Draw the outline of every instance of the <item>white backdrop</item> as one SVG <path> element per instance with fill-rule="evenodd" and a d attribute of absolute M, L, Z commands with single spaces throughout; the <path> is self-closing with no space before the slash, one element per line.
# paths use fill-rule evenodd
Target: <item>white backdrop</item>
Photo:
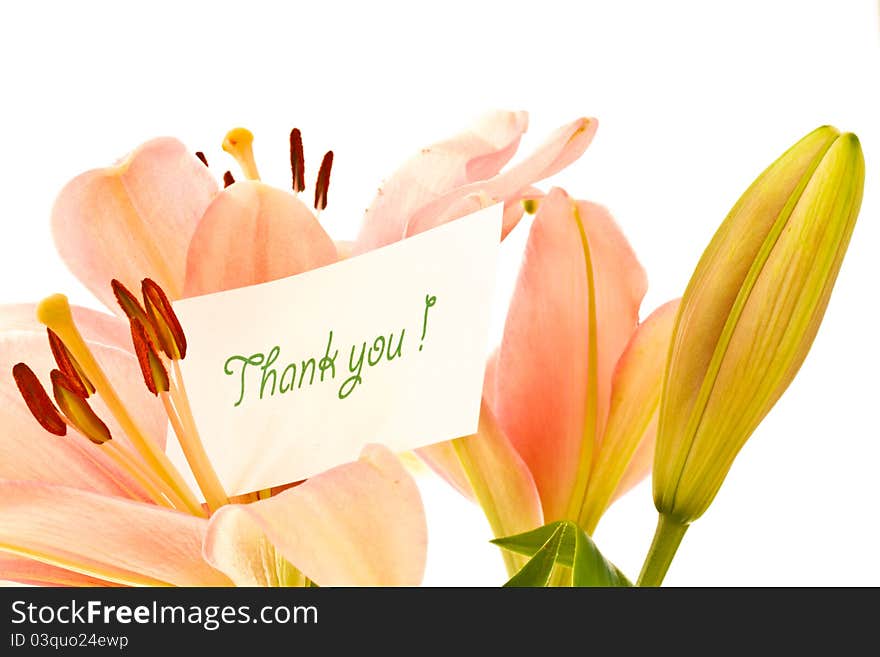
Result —
<path fill-rule="evenodd" d="M 293 125 L 302 128 L 311 176 L 326 148 L 336 152 L 329 207 L 321 218 L 337 237 L 352 235 L 380 180 L 417 149 L 462 128 L 479 113 L 494 107 L 529 110 L 532 123 L 523 148 L 538 144 L 555 126 L 582 114 L 600 118 L 599 134 L 583 159 L 554 180 L 575 195 L 605 204 L 614 212 L 647 269 L 651 284 L 642 313 L 681 293 L 702 250 L 730 206 L 765 165 L 806 132 L 825 122 L 859 134 L 866 154 L 868 178 L 861 216 L 820 334 L 797 379 L 742 452 L 712 508 L 688 533 L 666 580 L 669 585 L 880 584 L 880 500 L 877 366 L 878 228 L 878 32 L 877 4 L 869 0 L 726 2 L 445 2 L 428 7 L 415 3 L 250 2 L 152 3 L 4 3 L 0 59 L 3 63 L 2 142 L 0 165 L 4 238 L 0 243 L 0 302 L 29 301 L 60 290 L 82 305 L 97 304 L 56 257 L 47 225 L 54 194 L 75 173 L 110 162 L 147 138 L 168 133 L 207 153 L 216 170 L 234 164 L 218 148 L 226 129 L 241 124 L 253 129 L 259 166 L 267 182 L 288 183 L 286 134 Z M 421 480 L 430 517 L 429 584 L 498 584 L 505 578 L 480 513 L 430 476 Z M 607 556 L 634 577 L 650 542 L 656 517 L 647 482 L 622 499 L 603 519 L 595 538 Z M 519 238 L 508 243 L 502 289 L 513 281 Z"/>

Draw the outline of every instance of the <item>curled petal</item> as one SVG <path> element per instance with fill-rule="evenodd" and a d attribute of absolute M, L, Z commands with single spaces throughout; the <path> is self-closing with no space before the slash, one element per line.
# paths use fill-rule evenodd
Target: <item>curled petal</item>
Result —
<path fill-rule="evenodd" d="M 362 228 L 354 247 L 354 255 L 403 239 L 409 217 L 421 207 L 466 184 L 494 176 L 515 154 L 522 135 L 528 127 L 528 115 L 524 112 L 495 111 L 484 116 L 466 132 L 424 149 L 408 161 L 385 182 L 365 215 Z"/>
<path fill-rule="evenodd" d="M 206 559 L 240 585 L 258 585 L 277 575 L 266 573 L 265 566 L 273 560 L 266 555 L 273 549 L 313 581 L 322 586 L 403 586 L 420 584 L 425 566 L 427 535 L 423 506 L 415 483 L 394 455 L 384 447 L 368 445 L 359 461 L 334 468 L 272 498 L 251 504 L 223 506 L 212 518 L 205 545 Z"/>
<path fill-rule="evenodd" d="M 306 206 L 291 194 L 256 181 L 240 181 L 222 191 L 206 211 L 192 239 L 187 258 L 185 296 L 194 296 L 261 283 L 293 275 L 335 262 L 337 258 L 335 245 Z"/>
<path fill-rule="evenodd" d="M 527 158 L 509 169 L 487 180 L 471 183 L 458 188 L 422 207 L 409 218 L 405 233 L 406 238 L 468 214 L 467 205 L 462 201 L 475 193 L 488 197 L 489 202 L 502 201 L 506 204 L 533 196 L 532 184 L 552 176 L 579 158 L 591 142 L 598 126 L 596 119 L 582 118 L 560 128 L 540 147 Z M 512 230 L 521 215 L 506 212 L 502 233 L 502 238 Z"/>
<path fill-rule="evenodd" d="M 55 242 L 61 256 L 73 273 L 100 299 L 110 308 L 117 308 L 110 285 L 111 279 L 119 279 L 128 289 L 137 289 L 142 278 L 153 278 L 174 298 L 178 298 L 182 291 L 187 247 L 196 225 L 217 191 L 216 183 L 206 167 L 178 141 L 170 138 L 160 138 L 145 143 L 117 165 L 84 173 L 67 184 L 57 198 L 52 213 L 52 225 Z"/>

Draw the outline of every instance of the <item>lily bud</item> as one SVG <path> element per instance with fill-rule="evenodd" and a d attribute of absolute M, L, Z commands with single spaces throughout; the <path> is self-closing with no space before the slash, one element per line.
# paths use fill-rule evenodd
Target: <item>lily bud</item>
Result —
<path fill-rule="evenodd" d="M 767 169 L 740 198 L 718 230 L 700 260 L 683 297 L 675 324 L 661 403 L 653 477 L 654 504 L 663 515 L 683 525 L 695 520 L 708 509 L 740 449 L 793 379 L 803 361 L 819 328 L 860 208 L 865 174 L 863 156 L 857 137 L 825 125 L 803 138 Z"/>

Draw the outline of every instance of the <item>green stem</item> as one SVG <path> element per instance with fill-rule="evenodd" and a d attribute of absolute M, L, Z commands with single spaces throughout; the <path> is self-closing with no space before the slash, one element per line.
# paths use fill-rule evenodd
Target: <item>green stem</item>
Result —
<path fill-rule="evenodd" d="M 656 587 L 660 586 L 689 525 L 680 523 L 671 517 L 660 513 L 654 537 L 637 582 L 639 587 Z"/>

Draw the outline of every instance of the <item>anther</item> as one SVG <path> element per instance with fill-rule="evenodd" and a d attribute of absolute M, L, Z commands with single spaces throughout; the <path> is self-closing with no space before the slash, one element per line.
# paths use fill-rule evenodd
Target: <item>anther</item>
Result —
<path fill-rule="evenodd" d="M 76 392 L 75 386 L 60 370 L 54 369 L 51 373 L 51 378 L 55 400 L 64 415 L 71 424 L 92 442 L 96 444 L 102 444 L 112 438 L 107 426 L 93 411 L 87 401 Z"/>
<path fill-rule="evenodd" d="M 78 363 L 55 332 L 47 327 L 47 332 L 51 351 L 58 367 L 68 378 L 71 383 L 77 387 L 77 393 L 86 399 L 95 392 L 95 388 L 89 380 Z"/>
<path fill-rule="evenodd" d="M 13 376 L 17 386 L 29 410 L 40 425 L 49 432 L 55 435 L 64 436 L 67 431 L 67 426 L 63 418 L 51 400 L 40 382 L 32 370 L 24 363 L 18 363 L 13 368 Z"/>
<path fill-rule="evenodd" d="M 246 178 L 252 180 L 259 180 L 260 178 L 254 158 L 252 149 L 253 135 L 250 131 L 244 128 L 234 128 L 227 133 L 222 144 L 222 148 L 236 159 Z"/>
<path fill-rule="evenodd" d="M 146 386 L 152 394 L 157 395 L 161 392 L 167 392 L 170 388 L 168 374 L 159 356 L 144 329 L 144 325 L 137 319 L 131 321 L 131 333 L 136 355 Z"/>
<path fill-rule="evenodd" d="M 319 211 L 326 209 L 327 203 L 327 196 L 329 187 L 330 177 L 333 159 L 333 151 L 328 151 L 324 156 L 320 168 L 316 184 L 314 208 Z"/>
<path fill-rule="evenodd" d="M 171 360 L 180 360 L 185 357 L 187 346 L 185 334 L 169 300 L 160 286 L 151 279 L 145 278 L 142 282 L 142 294 L 146 311 L 150 321 L 155 329 L 155 343 Z M 148 333 L 148 337 L 153 341 L 153 336 Z"/>
<path fill-rule="evenodd" d="M 118 304 L 130 321 L 137 319 L 143 324 L 148 335 L 155 344 L 159 341 L 153 324 L 146 311 L 137 298 L 117 279 L 112 279 L 111 285 Z"/>
<path fill-rule="evenodd" d="M 299 129 L 295 128 L 290 132 L 290 160 L 292 175 L 292 185 L 293 191 L 297 193 L 304 191 L 305 187 L 304 176 L 304 154 L 302 142 L 301 133 Z"/>
<path fill-rule="evenodd" d="M 196 151 L 195 155 L 207 168 L 209 165 L 207 159 L 204 153 L 200 151 Z"/>
<path fill-rule="evenodd" d="M 539 206 L 539 199 L 522 199 L 521 203 L 525 212 L 530 215 L 534 215 L 537 211 Z"/>
<path fill-rule="evenodd" d="M 228 187 L 234 183 L 235 181 L 234 177 L 230 171 L 226 171 L 223 176 L 224 188 Z"/>

